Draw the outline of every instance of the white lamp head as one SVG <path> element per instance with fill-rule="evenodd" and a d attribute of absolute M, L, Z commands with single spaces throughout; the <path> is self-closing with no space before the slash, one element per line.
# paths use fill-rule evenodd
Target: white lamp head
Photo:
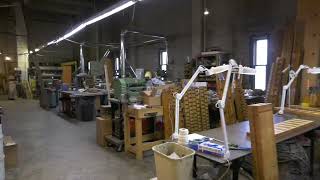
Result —
<path fill-rule="evenodd" d="M 314 68 L 309 68 L 307 72 L 310 74 L 320 74 L 320 67 L 312 67 Z"/>
<path fill-rule="evenodd" d="M 239 69 L 238 73 L 240 74 L 249 75 L 255 75 L 256 73 L 256 69 L 250 68 L 251 67 L 247 67 L 240 65 L 239 64 Z"/>

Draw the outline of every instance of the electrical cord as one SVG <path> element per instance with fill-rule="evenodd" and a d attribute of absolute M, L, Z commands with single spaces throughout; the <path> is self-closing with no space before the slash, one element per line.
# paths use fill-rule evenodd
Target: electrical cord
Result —
<path fill-rule="evenodd" d="M 226 170 L 218 179 L 218 180 L 222 180 L 226 175 L 229 171 L 231 166 L 231 164 L 229 160 L 227 158 L 226 162 L 227 160 L 227 164 L 228 166 Z"/>
<path fill-rule="evenodd" d="M 301 144 L 295 139 L 291 139 L 293 140 L 286 141 L 282 143 L 277 146 L 278 155 L 279 163 L 288 163 L 289 167 L 289 172 L 292 174 L 308 175 L 308 173 L 310 170 L 309 158 Z"/>
<path fill-rule="evenodd" d="M 297 179 L 309 176 L 310 168 L 309 158 L 304 149 L 297 139 L 291 139 L 277 144 L 277 151 L 278 163 L 284 165 L 288 166 L 288 172 L 287 176 L 296 176 L 291 178 L 287 177 L 289 179 Z M 252 162 L 252 157 L 251 155 L 247 157 L 246 157 L 244 162 L 242 163 L 242 167 L 245 167 L 245 169 L 251 170 L 253 169 Z"/>

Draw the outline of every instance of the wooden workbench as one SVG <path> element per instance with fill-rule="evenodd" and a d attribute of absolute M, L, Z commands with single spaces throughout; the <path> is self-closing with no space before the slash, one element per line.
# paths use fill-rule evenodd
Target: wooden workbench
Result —
<path fill-rule="evenodd" d="M 76 97 L 74 98 L 81 97 L 96 96 L 100 96 L 107 95 L 107 92 L 104 90 L 100 90 L 97 92 L 88 92 L 84 91 L 86 92 L 72 91 L 61 91 L 62 94 L 66 94 L 72 97 Z"/>
<path fill-rule="evenodd" d="M 149 134 L 143 134 L 142 123 L 143 119 L 153 117 L 159 116 L 163 116 L 163 110 L 162 106 L 157 107 L 147 108 L 137 109 L 131 106 L 129 106 L 127 110 L 124 126 L 125 153 L 126 152 L 134 153 L 136 155 L 136 159 L 141 160 L 143 159 L 143 153 L 144 151 L 151 150 L 153 146 L 160 144 L 164 142 L 164 140 L 154 140 L 154 135 L 153 133 Z M 133 138 L 131 137 L 130 128 L 130 118 L 134 118 L 135 122 L 135 137 Z"/>
<path fill-rule="evenodd" d="M 229 143 L 241 145 L 241 146 L 251 148 L 251 144 L 250 139 L 247 133 L 250 132 L 249 121 L 242 122 L 227 126 L 227 134 L 228 132 Z M 240 166 L 240 159 L 252 153 L 250 151 L 238 150 L 230 150 L 230 156 L 229 161 L 231 161 L 234 163 L 230 166 L 233 170 L 233 178 L 238 180 L 238 174 Z M 280 136 L 275 139 L 277 143 L 281 142 L 300 135 L 307 133 L 316 129 L 320 127 L 320 121 L 315 121 L 311 125 L 299 130 L 300 131 L 294 131 L 284 136 Z M 198 134 L 208 137 L 223 140 L 223 133 L 221 128 L 216 128 L 207 131 L 199 132 Z M 215 156 L 199 152 L 196 152 L 195 161 L 194 165 L 196 166 L 196 157 L 200 157 L 208 160 L 212 162 L 223 164 L 228 162 L 222 158 Z M 284 117 L 278 116 L 274 116 L 274 124 L 279 123 L 285 121 Z M 312 160 L 309 162 L 313 164 Z"/>
<path fill-rule="evenodd" d="M 285 107 L 284 113 L 286 114 L 290 114 L 298 116 L 300 118 L 316 120 L 320 120 L 320 108 L 304 107 L 297 105 L 292 105 L 289 107 Z M 280 107 L 274 107 L 274 112 L 277 113 L 280 109 Z"/>

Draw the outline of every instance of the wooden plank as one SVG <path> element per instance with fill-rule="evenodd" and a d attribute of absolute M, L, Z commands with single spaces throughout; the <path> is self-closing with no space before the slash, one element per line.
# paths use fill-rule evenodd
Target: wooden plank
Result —
<path fill-rule="evenodd" d="M 244 97 L 244 91 L 242 87 L 242 78 L 235 80 L 235 84 L 236 86 L 234 90 L 235 92 L 235 104 L 237 119 L 239 121 L 243 121 L 247 119 L 247 105 L 246 101 Z"/>
<path fill-rule="evenodd" d="M 143 151 L 151 150 L 153 146 L 161 144 L 165 142 L 164 140 L 160 140 L 156 141 L 143 143 L 143 148 L 142 146 Z"/>
<path fill-rule="evenodd" d="M 129 148 L 131 147 L 131 143 L 130 139 L 131 141 L 130 130 L 130 120 L 127 114 L 127 105 L 122 104 L 124 105 L 122 105 L 123 115 L 122 113 L 124 120 L 124 136 L 125 152 L 129 152 Z"/>
<path fill-rule="evenodd" d="M 278 165 L 277 158 L 276 143 L 274 133 L 274 129 L 272 108 L 272 104 L 255 104 L 248 106 L 248 113 L 250 126 L 252 150 L 253 158 L 254 174 L 254 178 L 258 180 L 278 180 Z"/>
<path fill-rule="evenodd" d="M 320 112 L 318 111 L 309 110 L 299 109 L 288 108 L 286 107 L 284 111 L 284 113 L 292 114 L 298 116 L 299 118 L 316 120 L 319 121 L 320 119 Z M 278 112 L 280 109 L 280 107 L 275 107 L 274 110 L 276 112 Z"/>
<path fill-rule="evenodd" d="M 320 52 L 319 54 L 320 44 L 320 18 L 315 19 L 307 21 L 305 25 L 304 47 L 305 50 L 303 64 L 310 66 L 310 67 L 319 66 Z M 306 73 L 306 71 L 302 71 L 302 84 L 301 89 L 302 97 L 301 95 L 302 101 L 305 96 L 307 96 L 309 91 L 309 87 L 317 86 L 318 85 L 317 76 L 310 74 Z"/>
<path fill-rule="evenodd" d="M 284 68 L 285 59 L 283 58 L 278 57 L 272 66 L 272 73 L 269 78 L 271 79 L 270 82 L 269 88 L 267 91 L 266 102 L 271 103 L 275 106 L 279 106 L 280 101 L 280 97 L 279 94 L 281 94 L 282 86 L 282 71 Z"/>
<path fill-rule="evenodd" d="M 62 70 L 62 79 L 63 83 L 65 83 L 69 85 L 71 85 L 72 81 L 72 66 L 70 65 L 63 65 L 62 68 L 63 72 Z"/>
<path fill-rule="evenodd" d="M 154 138 L 154 134 L 147 134 L 142 136 L 142 140 L 143 142 L 153 140 Z M 130 139 L 130 143 L 133 144 L 137 143 L 136 142 L 136 138 L 135 137 L 131 137 Z"/>
<path fill-rule="evenodd" d="M 320 1 L 318 0 L 298 0 L 297 5 L 297 19 L 300 20 L 304 21 L 312 19 L 317 18 L 319 17 L 320 7 Z"/>
<path fill-rule="evenodd" d="M 309 126 L 313 126 L 313 124 L 314 122 L 309 120 L 295 119 L 291 119 L 293 120 L 289 120 L 275 124 L 274 129 L 275 127 L 275 135 L 277 139 L 282 137 L 289 136 L 294 133 L 296 132 L 300 132 L 302 128 L 303 129 Z"/>
<path fill-rule="evenodd" d="M 142 142 L 143 144 L 142 139 L 142 133 L 143 135 L 142 128 L 142 119 L 135 119 L 135 127 L 136 143 L 136 159 L 141 160 L 143 159 L 143 151 L 142 146 L 143 148 Z"/>
<path fill-rule="evenodd" d="M 164 135 L 165 139 L 170 139 L 170 138 L 173 133 L 173 122 L 171 118 L 170 117 L 170 102 L 172 94 L 170 94 L 170 90 L 168 89 L 164 89 L 166 90 L 163 90 L 161 99 L 162 97 L 163 112 L 164 130 Z"/>

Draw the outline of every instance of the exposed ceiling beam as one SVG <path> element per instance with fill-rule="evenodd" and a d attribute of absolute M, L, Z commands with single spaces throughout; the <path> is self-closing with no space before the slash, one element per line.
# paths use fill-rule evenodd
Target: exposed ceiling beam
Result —
<path fill-rule="evenodd" d="M 81 13 L 81 11 L 72 9 L 68 9 L 55 7 L 43 6 L 33 5 L 33 6 L 29 8 L 33 11 L 46 12 L 54 13 L 68 15 L 80 15 Z"/>
<path fill-rule="evenodd" d="M 57 3 L 67 5 L 82 7 L 89 8 L 93 8 L 93 3 L 91 1 L 85 0 L 45 0 L 46 2 L 51 3 Z"/>

